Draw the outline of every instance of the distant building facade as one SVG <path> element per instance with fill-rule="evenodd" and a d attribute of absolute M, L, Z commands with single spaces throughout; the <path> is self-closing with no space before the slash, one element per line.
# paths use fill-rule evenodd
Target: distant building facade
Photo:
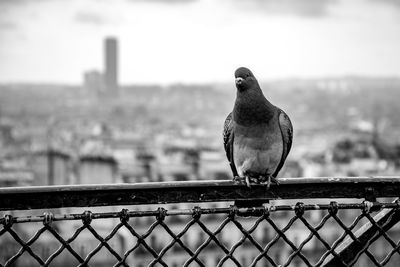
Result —
<path fill-rule="evenodd" d="M 105 91 L 105 87 L 104 78 L 102 73 L 96 70 L 92 70 L 84 73 L 84 88 L 89 92 L 97 95 L 102 93 Z"/>
<path fill-rule="evenodd" d="M 100 155 L 85 155 L 80 157 L 78 183 L 81 184 L 109 184 L 117 182 L 117 169 L 118 165 L 114 158 L 110 156 Z"/>
<path fill-rule="evenodd" d="M 105 39 L 105 44 L 104 48 L 105 56 L 105 64 L 104 79 L 106 88 L 108 93 L 112 95 L 116 94 L 118 89 L 118 44 L 116 39 L 110 37 Z"/>
<path fill-rule="evenodd" d="M 22 186 L 30 186 L 34 180 L 34 175 L 31 171 L 21 170 L 0 170 L 0 187 Z"/>
<path fill-rule="evenodd" d="M 70 155 L 61 151 L 50 149 L 44 149 L 46 150 L 37 151 L 31 156 L 30 162 L 31 168 L 35 176 L 34 180 L 33 185 L 39 186 L 48 185 L 63 185 L 70 184 L 70 180 L 72 168 Z"/>

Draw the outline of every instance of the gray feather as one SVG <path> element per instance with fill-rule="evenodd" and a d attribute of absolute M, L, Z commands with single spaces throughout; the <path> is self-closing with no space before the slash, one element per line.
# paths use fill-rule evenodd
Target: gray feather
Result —
<path fill-rule="evenodd" d="M 229 113 L 224 123 L 223 138 L 224 146 L 226 154 L 227 157 L 234 176 L 238 176 L 237 172 L 233 159 L 233 142 L 234 138 L 233 129 L 233 122 L 232 113 L 233 112 Z"/>
<path fill-rule="evenodd" d="M 283 151 L 281 159 L 279 164 L 276 170 L 273 175 L 273 177 L 276 177 L 283 166 L 284 163 L 291 149 L 293 137 L 293 127 L 291 122 L 288 116 L 284 111 L 279 109 L 279 126 L 281 131 L 283 143 Z"/>

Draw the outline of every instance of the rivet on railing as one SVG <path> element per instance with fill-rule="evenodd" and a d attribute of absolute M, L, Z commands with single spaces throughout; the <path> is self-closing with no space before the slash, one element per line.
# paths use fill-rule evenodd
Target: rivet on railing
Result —
<path fill-rule="evenodd" d="M 129 218 L 129 216 L 128 209 L 122 209 L 120 213 L 119 212 L 120 220 L 120 221 L 124 223 L 128 221 L 129 221 L 130 216 Z"/>
<path fill-rule="evenodd" d="M 82 221 L 84 225 L 88 225 L 92 222 L 93 216 L 92 212 L 90 211 L 84 211 L 83 214 Z"/>
<path fill-rule="evenodd" d="M 268 218 L 270 216 L 270 212 L 271 206 L 265 206 L 263 212 L 263 216 L 264 218 Z"/>
<path fill-rule="evenodd" d="M 157 209 L 158 213 L 156 216 L 156 219 L 159 221 L 163 221 L 165 219 L 167 211 L 164 208 L 160 207 Z"/>
<path fill-rule="evenodd" d="M 334 201 L 330 202 L 330 207 L 329 205 L 328 211 L 330 215 L 336 215 L 338 211 L 338 203 Z"/>
<path fill-rule="evenodd" d="M 54 217 L 53 213 L 49 212 L 44 212 L 43 217 L 43 224 L 46 225 L 50 225 L 52 222 L 54 218 Z"/>
<path fill-rule="evenodd" d="M 374 211 L 379 210 L 378 204 L 380 203 L 377 202 L 363 201 L 362 203 L 364 206 L 362 210 L 363 215 L 364 214 L 368 214 Z"/>
<path fill-rule="evenodd" d="M 3 223 L 5 228 L 11 228 L 11 227 L 13 223 L 13 216 L 8 214 L 4 215 L 4 218 Z"/>
<path fill-rule="evenodd" d="M 192 217 L 196 220 L 198 220 L 201 216 L 201 208 L 197 206 L 196 206 L 192 209 L 193 211 Z"/>
<path fill-rule="evenodd" d="M 238 209 L 236 205 L 231 205 L 230 208 L 228 216 L 232 221 L 236 215 L 238 211 Z"/>
<path fill-rule="evenodd" d="M 304 213 L 304 203 L 300 202 L 298 202 L 297 204 L 296 202 L 295 208 L 294 208 L 296 216 L 298 217 L 302 217 Z"/>

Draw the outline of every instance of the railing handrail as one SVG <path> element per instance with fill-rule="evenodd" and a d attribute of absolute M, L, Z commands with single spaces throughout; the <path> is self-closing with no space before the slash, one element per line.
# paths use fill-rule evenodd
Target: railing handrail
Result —
<path fill-rule="evenodd" d="M 305 178 L 279 178 L 280 185 L 273 185 L 268 189 L 263 185 L 252 185 L 251 189 L 242 184 L 237 184 L 229 180 L 210 180 L 167 182 L 158 182 L 127 184 L 100 184 L 22 187 L 16 187 L 0 188 L 0 210 L 46 209 L 68 207 L 118 206 L 125 205 L 156 204 L 196 202 L 248 201 L 266 201 L 275 199 L 352 198 L 398 197 L 400 193 L 400 177 L 377 176 L 375 177 L 327 177 Z"/>

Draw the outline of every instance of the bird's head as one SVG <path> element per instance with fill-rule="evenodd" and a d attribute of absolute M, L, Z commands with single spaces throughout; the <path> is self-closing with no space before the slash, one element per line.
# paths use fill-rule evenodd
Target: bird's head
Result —
<path fill-rule="evenodd" d="M 248 89 L 254 87 L 252 86 L 258 85 L 258 83 L 252 72 L 247 68 L 243 67 L 239 67 L 235 72 L 235 82 L 236 86 L 239 91 L 244 91 Z"/>

